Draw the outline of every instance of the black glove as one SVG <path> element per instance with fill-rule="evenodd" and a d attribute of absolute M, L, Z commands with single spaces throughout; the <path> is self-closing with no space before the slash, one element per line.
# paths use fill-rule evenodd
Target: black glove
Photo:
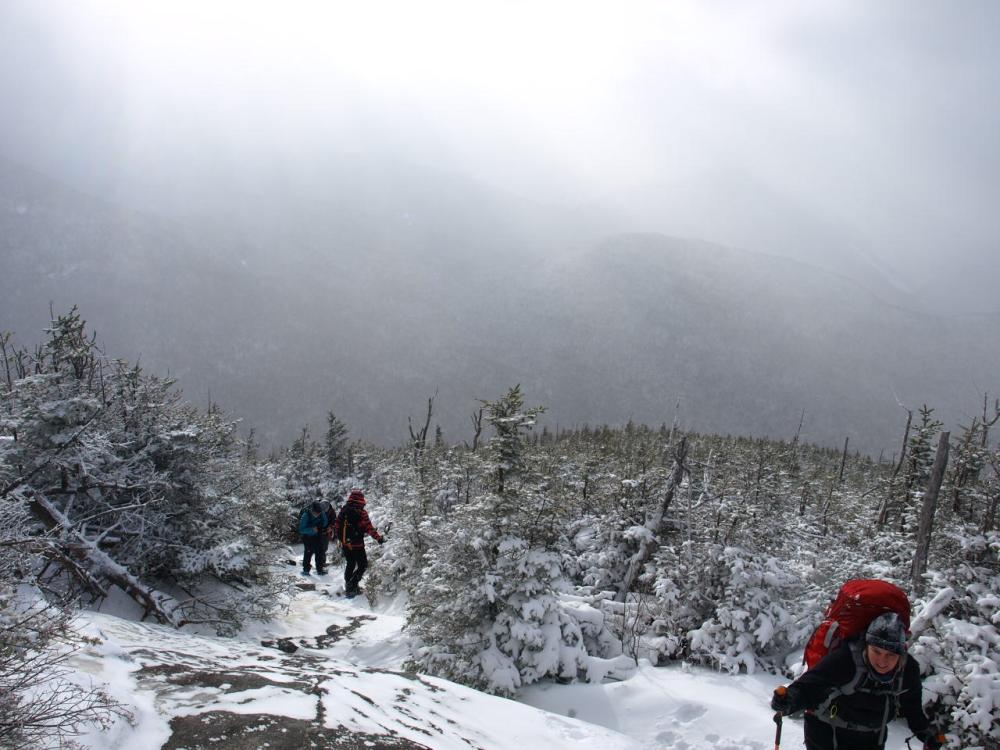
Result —
<path fill-rule="evenodd" d="M 943 747 L 946 742 L 946 737 L 942 734 L 934 735 L 931 730 L 927 730 L 917 736 L 923 743 L 924 750 L 938 750 Z"/>
<path fill-rule="evenodd" d="M 377 540 L 377 542 L 380 546 L 384 544 L 385 540 L 385 538 L 383 537 L 379 537 Z"/>
<path fill-rule="evenodd" d="M 773 692 L 771 703 L 771 709 L 783 715 L 788 715 L 794 712 L 793 707 L 793 698 L 792 691 L 787 687 L 781 686 Z"/>

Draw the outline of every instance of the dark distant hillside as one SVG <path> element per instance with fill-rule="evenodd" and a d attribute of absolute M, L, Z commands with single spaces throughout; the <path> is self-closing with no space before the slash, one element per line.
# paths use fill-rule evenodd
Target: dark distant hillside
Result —
<path fill-rule="evenodd" d="M 402 184 L 381 172 L 366 173 L 354 195 L 346 187 L 350 174 L 313 195 L 288 191 L 279 206 L 258 195 L 223 198 L 200 215 L 172 220 L 115 207 L 6 164 L 0 172 L 0 329 L 14 330 L 24 344 L 38 340 L 51 302 L 59 312 L 77 303 L 112 355 L 140 361 L 150 371 L 173 374 L 192 401 L 211 398 L 252 425 L 266 443 L 288 442 L 306 422 L 319 433 L 326 411 L 334 408 L 356 436 L 395 444 L 406 436 L 406 417 L 422 417 L 427 398 L 437 393 L 436 414 L 451 442 L 471 438 L 470 416 L 480 398 L 491 398 L 520 382 L 530 404 L 545 404 L 549 425 L 672 421 L 679 400 L 681 422 L 698 430 L 792 436 L 805 409 L 805 438 L 836 445 L 849 435 L 855 447 L 876 452 L 884 445 L 894 449 L 906 414 L 896 403 L 935 405 L 947 422 L 977 409 L 983 390 L 998 391 L 1000 321 L 981 318 L 952 319 L 915 312 L 919 305 L 886 288 L 883 294 L 841 277 L 784 259 L 652 235 L 623 235 L 599 242 L 600 222 L 530 206 L 475 186 L 440 181 L 425 187 L 415 174 Z"/>
<path fill-rule="evenodd" d="M 551 282 L 544 314 L 550 317 L 551 348 L 558 348 L 563 394 L 577 399 L 558 412 L 590 410 L 594 422 L 662 413 L 669 420 L 675 401 L 681 401 L 681 420 L 702 430 L 792 436 L 803 408 L 806 414 L 804 432 L 807 438 L 832 445 L 851 435 L 852 445 L 877 452 L 883 444 L 894 447 L 906 416 L 896 399 L 914 409 L 926 401 L 949 421 L 977 411 L 985 389 L 997 394 L 1000 353 L 995 346 L 1000 320 L 983 317 L 946 318 L 916 311 L 916 302 L 887 287 L 879 297 L 849 279 L 780 258 L 652 235 L 629 235 L 607 240 L 591 252 L 548 267 L 547 276 Z"/>

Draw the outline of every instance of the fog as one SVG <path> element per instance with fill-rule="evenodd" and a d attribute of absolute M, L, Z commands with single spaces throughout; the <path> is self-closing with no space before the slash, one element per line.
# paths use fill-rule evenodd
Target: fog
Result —
<path fill-rule="evenodd" d="M 890 305 L 915 306 L 947 316 L 998 311 L 1000 171 L 1000 5 L 992 1 L 930 2 L 680 0 L 618 4 L 598 2 L 173 2 L 6 0 L 0 6 L 0 159 L 115 206 L 180 222 L 169 230 L 204 248 L 239 244 L 232 252 L 251 268 L 266 255 L 309 276 L 332 244 L 396 249 L 411 264 L 431 247 L 454 274 L 482 278 L 485 263 L 552 262 L 620 233 L 655 233 L 790 258 L 850 278 Z M 375 282 L 369 288 L 375 295 L 395 282 Z M 37 300 L 34 315 L 47 313 L 47 300 Z M 406 227 L 423 226 L 419 242 Z"/>
<path fill-rule="evenodd" d="M 824 250 L 860 252 L 901 282 L 919 286 L 941 274 L 944 252 L 970 266 L 983 253 L 995 254 L 1000 186 L 999 7 L 993 2 L 708 2 L 636 2 L 623 7 L 600 2 L 422 3 L 64 2 L 7 0 L 0 11 L 0 93 L 4 106 L 0 137 L 4 153 L 101 194 L 161 205 L 212 181 L 235 189 L 254 176 L 278 191 L 283 170 L 293 176 L 324 155 L 370 153 L 459 173 L 541 203 L 596 204 L 621 213 L 621 225 L 789 254 L 822 234 Z"/>

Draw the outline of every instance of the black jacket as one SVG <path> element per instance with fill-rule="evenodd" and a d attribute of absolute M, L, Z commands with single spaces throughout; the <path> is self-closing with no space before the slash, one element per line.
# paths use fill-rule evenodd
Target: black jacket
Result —
<path fill-rule="evenodd" d="M 912 731 L 923 741 L 930 734 L 928 718 L 923 714 L 919 668 L 914 660 L 905 656 L 888 681 L 882 680 L 868 664 L 864 655 L 865 643 L 853 640 L 833 651 L 789 686 L 789 698 L 791 711 L 806 710 L 805 725 L 806 746 L 811 750 L 870 750 L 875 750 L 884 746 L 888 723 L 902 713 Z"/>

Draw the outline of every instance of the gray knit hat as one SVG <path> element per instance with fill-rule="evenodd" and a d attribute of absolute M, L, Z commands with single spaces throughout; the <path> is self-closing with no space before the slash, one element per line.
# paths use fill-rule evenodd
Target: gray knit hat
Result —
<path fill-rule="evenodd" d="M 876 617 L 869 626 L 866 633 L 866 643 L 897 654 L 904 654 L 906 650 L 906 629 L 899 615 L 889 611 Z"/>

